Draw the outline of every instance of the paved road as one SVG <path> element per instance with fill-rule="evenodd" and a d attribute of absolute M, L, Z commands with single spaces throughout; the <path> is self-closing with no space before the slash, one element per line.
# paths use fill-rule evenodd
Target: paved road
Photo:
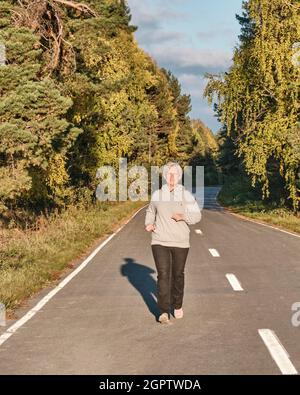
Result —
<path fill-rule="evenodd" d="M 86 268 L 82 271 L 57 294 L 30 320 L 0 346 L 0 373 L 5 374 L 270 374 L 275 375 L 285 372 L 300 371 L 300 327 L 294 327 L 291 322 L 292 314 L 291 305 L 300 301 L 300 239 L 292 235 L 235 217 L 218 206 L 214 201 L 218 188 L 209 188 L 205 191 L 206 201 L 202 221 L 191 228 L 191 247 L 186 266 L 186 280 L 184 306 L 185 317 L 166 327 L 156 322 L 156 274 L 150 246 L 150 235 L 143 231 L 145 208 L 103 247 Z M 259 333 L 259 329 L 270 329 L 266 334 L 266 344 Z M 226 274 L 233 274 L 238 282 L 229 282 Z M 200 229 L 203 234 L 196 234 L 195 229 Z M 37 299 L 45 295 L 48 290 L 42 293 Z M 236 286 L 244 290 L 235 291 Z M 270 349 L 275 353 L 272 359 Z"/>

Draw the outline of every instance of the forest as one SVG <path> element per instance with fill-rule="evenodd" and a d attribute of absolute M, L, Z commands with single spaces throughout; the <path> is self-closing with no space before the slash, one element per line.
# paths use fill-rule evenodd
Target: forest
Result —
<path fill-rule="evenodd" d="M 1 91 L 0 122 L 1 149 L 0 154 L 0 213 L 2 224 L 12 226 L 26 222 L 37 215 L 67 208 L 80 202 L 93 203 L 97 183 L 96 174 L 98 168 L 103 165 L 118 166 L 119 158 L 127 158 L 129 164 L 149 167 L 153 165 L 162 166 L 168 159 L 175 159 L 183 166 L 193 163 L 207 166 L 207 180 L 211 183 L 218 183 L 218 174 L 215 163 L 218 149 L 213 133 L 200 121 L 192 121 L 188 115 L 191 109 L 191 97 L 182 93 L 179 81 L 170 71 L 160 68 L 152 58 L 139 47 L 134 37 L 137 27 L 131 25 L 131 15 L 126 1 L 112 0 L 87 0 L 83 2 L 62 0 L 6 0 L 0 2 L 0 41 L 5 48 L 5 63 L 0 68 L 0 87 Z"/>
<path fill-rule="evenodd" d="M 220 146 L 219 167 L 227 182 L 224 190 L 231 201 L 239 201 L 235 196 L 239 194 L 241 203 L 262 199 L 265 203 L 285 207 L 297 214 L 300 209 L 300 111 L 300 43 L 300 3 L 296 0 L 251 0 L 243 2 L 243 12 L 241 16 L 237 15 L 241 28 L 238 45 L 233 53 L 233 64 L 227 72 L 217 75 L 207 75 L 209 82 L 204 93 L 210 103 L 215 103 L 216 114 L 223 125 L 218 135 Z"/>

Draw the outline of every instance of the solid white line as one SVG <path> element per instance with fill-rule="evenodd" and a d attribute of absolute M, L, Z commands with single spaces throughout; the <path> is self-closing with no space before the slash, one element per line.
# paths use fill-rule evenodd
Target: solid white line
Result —
<path fill-rule="evenodd" d="M 260 329 L 258 332 L 265 344 L 273 359 L 276 363 L 282 374 L 298 374 L 296 369 L 290 360 L 289 354 L 287 352 L 284 347 L 279 340 L 274 331 L 272 331 L 269 329 Z"/>
<path fill-rule="evenodd" d="M 209 249 L 209 251 L 213 257 L 220 257 L 220 256 L 219 252 L 215 249 Z"/>
<path fill-rule="evenodd" d="M 147 206 L 143 206 L 133 215 L 116 231 L 112 234 L 103 242 L 82 262 L 78 268 L 77 268 L 44 297 L 30 310 L 20 319 L 14 324 L 7 329 L 0 337 L 0 346 L 7 340 L 21 327 L 27 322 L 39 311 L 63 288 L 79 273 L 87 266 L 90 262 L 108 242 L 130 222 L 140 211 Z"/>
<path fill-rule="evenodd" d="M 235 275 L 233 274 L 226 274 L 226 278 L 227 278 L 234 291 L 244 291 L 244 290 L 241 285 L 239 281 Z"/>

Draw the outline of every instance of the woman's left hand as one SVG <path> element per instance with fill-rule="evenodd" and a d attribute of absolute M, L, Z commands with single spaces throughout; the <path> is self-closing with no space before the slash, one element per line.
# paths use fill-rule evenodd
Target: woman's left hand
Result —
<path fill-rule="evenodd" d="M 184 220 L 184 214 L 178 213 L 174 213 L 171 218 L 175 220 L 176 221 L 180 221 Z"/>

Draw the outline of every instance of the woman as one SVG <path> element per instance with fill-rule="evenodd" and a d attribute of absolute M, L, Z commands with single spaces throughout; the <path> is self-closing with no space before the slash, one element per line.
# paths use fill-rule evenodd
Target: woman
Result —
<path fill-rule="evenodd" d="M 190 233 L 189 225 L 195 224 L 201 220 L 201 212 L 197 202 L 191 193 L 178 183 L 182 177 L 182 170 L 177 162 L 170 162 L 164 167 L 163 176 L 168 183 L 163 185 L 161 189 L 155 191 L 152 195 L 150 203 L 146 211 L 145 223 L 146 231 L 152 232 L 152 236 L 151 247 L 157 271 L 158 298 L 157 299 L 158 307 L 160 311 L 159 322 L 163 324 L 170 324 L 169 311 L 170 307 L 174 307 L 174 316 L 177 320 L 183 317 L 184 271 L 190 245 L 189 239 Z"/>

